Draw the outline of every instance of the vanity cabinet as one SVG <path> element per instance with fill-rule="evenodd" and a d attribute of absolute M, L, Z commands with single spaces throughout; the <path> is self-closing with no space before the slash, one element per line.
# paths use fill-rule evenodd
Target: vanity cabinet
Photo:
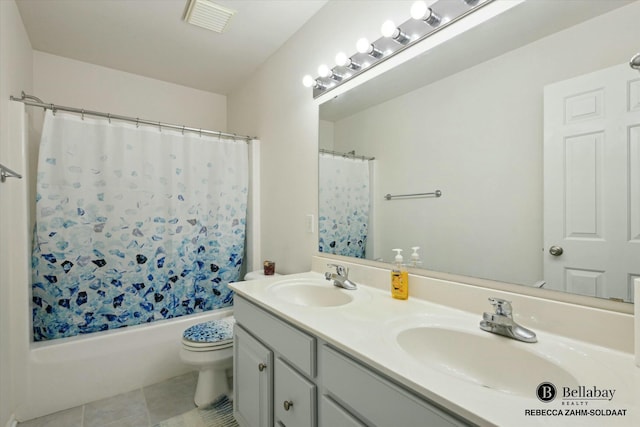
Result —
<path fill-rule="evenodd" d="M 237 323 L 234 330 L 234 415 L 241 427 L 315 427 L 317 418 L 316 409 L 316 385 L 314 380 L 316 373 L 316 339 L 236 295 L 234 306 L 234 315 Z M 248 387 L 253 390 L 245 391 L 242 387 Z"/>
<path fill-rule="evenodd" d="M 442 427 L 464 426 L 466 423 L 385 377 L 373 369 L 311 334 L 294 326 L 236 294 L 234 306 L 234 315 L 236 319 L 234 353 L 234 414 L 241 427 L 361 427 L 365 426 Z M 261 363 L 266 365 L 260 370 Z"/>

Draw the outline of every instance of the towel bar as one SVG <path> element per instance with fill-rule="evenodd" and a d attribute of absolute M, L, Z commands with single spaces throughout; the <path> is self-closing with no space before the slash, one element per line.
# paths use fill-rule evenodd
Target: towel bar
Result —
<path fill-rule="evenodd" d="M 390 200 L 394 198 L 420 197 L 429 197 L 427 196 L 441 197 L 442 193 L 439 189 L 434 192 L 420 193 L 407 194 L 395 195 L 387 194 L 383 197 L 387 200 Z"/>

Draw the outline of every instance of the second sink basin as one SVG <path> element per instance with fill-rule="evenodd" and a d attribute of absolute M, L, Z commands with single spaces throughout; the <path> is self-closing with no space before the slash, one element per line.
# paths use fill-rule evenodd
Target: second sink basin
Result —
<path fill-rule="evenodd" d="M 476 333 L 436 326 L 432 327 L 419 327 L 403 330 L 396 337 L 397 343 L 411 357 L 429 367 L 489 389 L 530 398 L 535 396 L 536 387 L 541 383 L 547 381 L 562 387 L 577 387 L 579 383 L 572 375 L 559 365 L 523 347 L 537 344 L 525 344 L 491 334 L 483 335 Z"/>
<path fill-rule="evenodd" d="M 296 305 L 310 307 L 332 307 L 344 305 L 353 301 L 353 295 L 348 291 L 333 286 L 331 282 L 323 280 L 314 280 L 306 279 L 304 280 L 291 280 L 278 282 L 272 285 L 269 290 L 280 300 Z"/>

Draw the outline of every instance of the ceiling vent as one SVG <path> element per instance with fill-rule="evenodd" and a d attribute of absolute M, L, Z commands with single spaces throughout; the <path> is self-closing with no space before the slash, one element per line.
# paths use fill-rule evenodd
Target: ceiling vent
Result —
<path fill-rule="evenodd" d="M 236 11 L 223 7 L 208 0 L 190 0 L 184 20 L 191 24 L 214 31 L 221 34 L 225 29 L 230 19 L 236 12 Z"/>

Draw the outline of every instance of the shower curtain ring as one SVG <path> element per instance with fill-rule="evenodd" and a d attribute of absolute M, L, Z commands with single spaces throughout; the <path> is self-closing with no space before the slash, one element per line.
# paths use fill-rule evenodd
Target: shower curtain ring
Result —
<path fill-rule="evenodd" d="M 185 127 L 183 124 L 182 129 L 182 134 L 183 136 L 185 131 Z"/>
<path fill-rule="evenodd" d="M 56 111 L 55 107 L 53 103 L 52 104 L 51 102 L 50 107 L 52 111 L 53 116 L 55 116 L 56 112 Z"/>
<path fill-rule="evenodd" d="M 111 115 L 112 114 L 108 113 L 108 120 L 111 125 Z"/>
<path fill-rule="evenodd" d="M 158 122 L 159 131 L 162 132 L 161 122 Z"/>
<path fill-rule="evenodd" d="M 199 136 L 202 137 L 202 129 L 199 129 Z"/>
<path fill-rule="evenodd" d="M 219 130 L 218 135 L 219 139 L 222 139 L 222 132 L 220 131 Z"/>
<path fill-rule="evenodd" d="M 139 126 L 139 118 L 136 118 L 136 128 L 140 127 Z"/>
<path fill-rule="evenodd" d="M 83 108 L 81 111 L 81 119 L 84 120 L 84 115 L 85 111 Z"/>

